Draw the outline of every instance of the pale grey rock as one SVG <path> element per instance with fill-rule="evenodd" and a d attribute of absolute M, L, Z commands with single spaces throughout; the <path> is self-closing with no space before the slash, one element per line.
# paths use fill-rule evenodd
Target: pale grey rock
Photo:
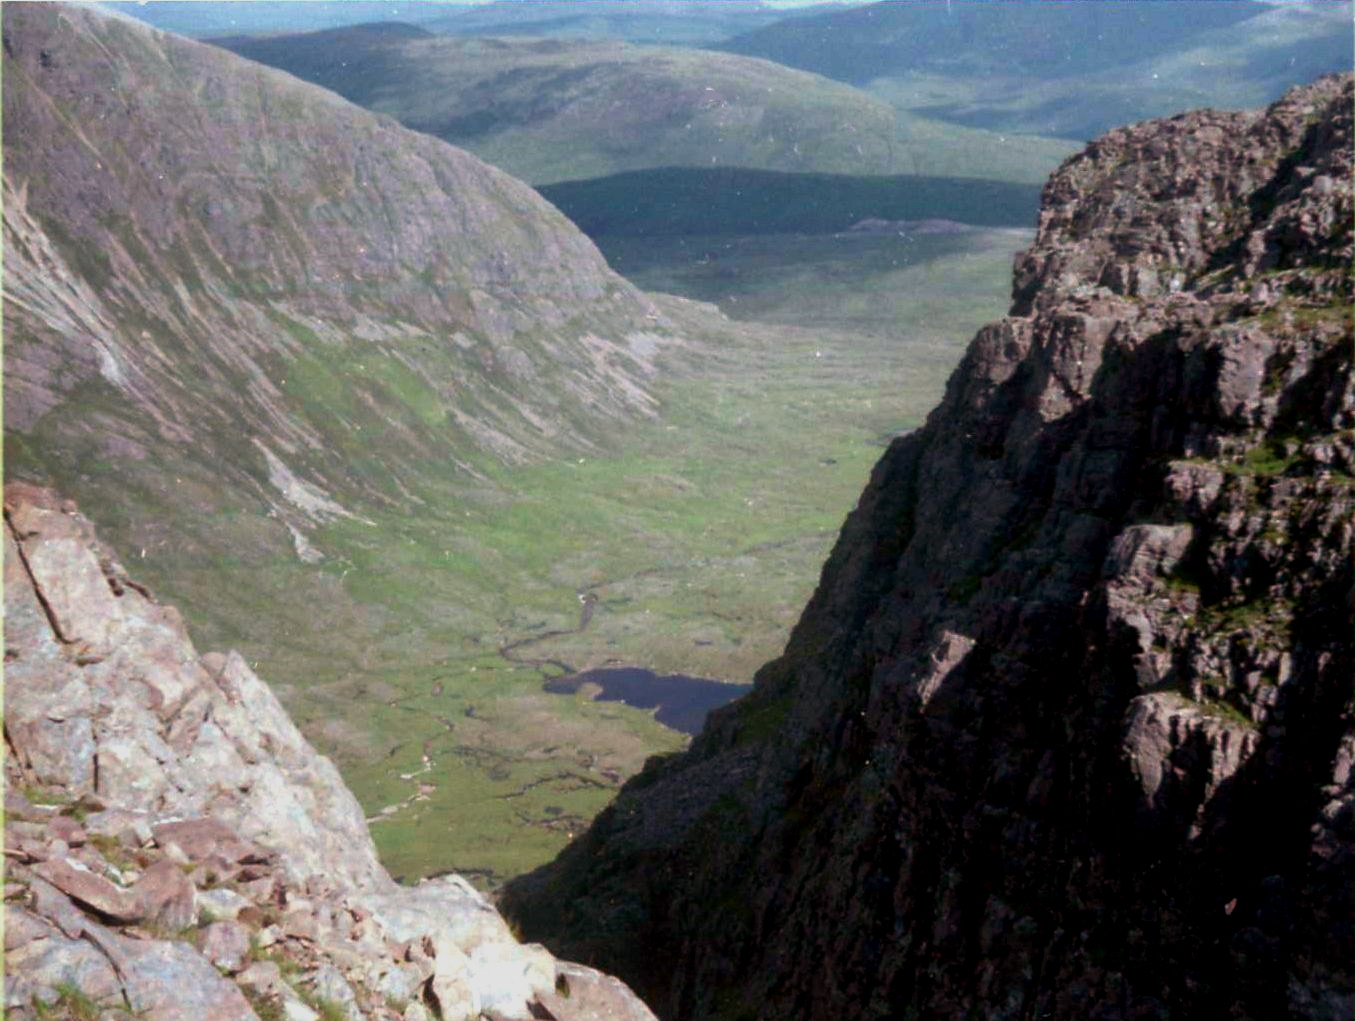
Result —
<path fill-rule="evenodd" d="M 242 910 L 250 905 L 251 901 L 237 892 L 228 888 L 218 887 L 199 891 L 196 895 L 200 919 L 208 921 L 227 921 L 234 920 Z"/>
<path fill-rule="evenodd" d="M 539 995 L 539 1003 L 558 1018 L 568 1018 L 572 1021 L 658 1021 L 655 1016 L 644 1003 L 620 980 L 584 966 L 560 961 L 557 965 L 559 986 Z"/>
<path fill-rule="evenodd" d="M 481 1012 L 482 1004 L 478 992 L 473 985 L 470 962 L 467 956 L 451 938 L 443 937 L 433 942 L 434 971 L 429 981 L 429 991 L 436 1005 L 439 1015 L 444 1018 L 458 1018 L 475 1017 Z"/>
<path fill-rule="evenodd" d="M 205 926 L 199 938 L 198 949 L 213 965 L 232 973 L 240 972 L 244 968 L 250 949 L 249 932 L 244 926 L 231 921 L 217 921 Z"/>
<path fill-rule="evenodd" d="M 1122 746 L 1128 770 L 1141 791 L 1145 809 L 1166 823 L 1184 823 L 1192 836 L 1197 830 L 1197 821 L 1220 786 L 1246 763 L 1260 741 L 1255 727 L 1219 714 L 1174 692 L 1156 692 L 1136 697 L 1128 707 Z"/>
<path fill-rule="evenodd" d="M 63 934 L 72 939 L 80 937 L 90 925 L 88 917 L 78 909 L 68 896 L 30 871 L 19 873 L 28 884 L 32 896 L 31 907 L 36 914 L 56 925 Z"/>
<path fill-rule="evenodd" d="M 325 962 L 307 979 L 316 997 L 338 1006 L 351 1021 L 361 1021 L 362 1015 L 357 1003 L 357 999 L 352 987 L 335 966 Z"/>
<path fill-rule="evenodd" d="M 554 989 L 556 977 L 555 959 L 540 945 L 520 945 L 514 942 L 487 943 L 477 945 L 469 955 L 469 980 L 483 1010 L 514 1021 L 532 1018 L 529 1004 L 541 995 Z"/>
<path fill-rule="evenodd" d="M 89 555 L 89 531 L 80 529 L 68 514 L 31 503 L 17 505 L 10 515 L 11 525 L 23 544 L 23 561 L 44 595 L 44 605 L 50 613 L 57 639 L 93 656 L 107 655 L 121 624 L 121 609 L 96 559 Z"/>
<path fill-rule="evenodd" d="M 415 996 L 419 987 L 428 977 L 422 970 L 411 964 L 393 962 L 386 959 L 378 959 L 365 964 L 361 972 L 361 978 L 364 984 L 378 994 L 382 999 L 399 1002 L 409 1001 Z"/>
<path fill-rule="evenodd" d="M 1183 557 L 1193 538 L 1194 530 L 1190 524 L 1172 525 L 1138 524 L 1126 528 L 1112 541 L 1103 571 L 1108 579 L 1128 581 L 1146 585 L 1159 578 L 1169 576 Z"/>
<path fill-rule="evenodd" d="M 392 941 L 403 942 L 429 937 L 449 940 L 467 954 L 482 943 L 515 943 L 505 921 L 483 896 L 460 876 L 445 876 L 422 881 L 412 887 L 393 887 L 381 893 L 366 896 L 362 902 Z"/>
<path fill-rule="evenodd" d="M 146 941 L 130 939 L 109 933 L 104 948 L 116 965 L 131 1009 L 150 1021 L 257 1021 L 255 1014 L 235 983 L 223 978 L 210 963 L 187 943 L 163 940 Z"/>
<path fill-rule="evenodd" d="M 33 869 L 34 873 L 74 900 L 92 908 L 101 914 L 121 921 L 130 922 L 142 917 L 141 908 L 133 892 L 117 887 L 107 879 L 92 872 L 86 867 L 63 857 L 59 857 L 38 863 Z"/>
<path fill-rule="evenodd" d="M 154 839 L 161 848 L 177 847 L 187 862 L 204 862 L 217 858 L 232 864 L 254 860 L 264 860 L 264 855 L 259 848 L 240 838 L 234 830 L 218 819 L 210 818 L 198 818 L 158 823 L 151 828 Z"/>
<path fill-rule="evenodd" d="M 282 999 L 282 1013 L 285 1021 L 319 1021 L 319 1013 L 294 996 L 287 996 Z"/>
<path fill-rule="evenodd" d="M 288 988 L 278 965 L 272 961 L 257 961 L 250 964 L 235 977 L 239 985 L 250 988 L 264 995 L 281 996 Z"/>
<path fill-rule="evenodd" d="M 25 942 L 12 950 L 6 950 L 4 976 L 4 1003 L 7 1010 L 26 1007 L 35 1001 L 51 1003 L 57 999 L 56 988 L 68 984 L 80 989 L 96 1002 L 115 1006 L 121 1002 L 121 986 L 117 974 L 106 957 L 87 940 L 70 938 L 50 929 L 48 934 Z M 21 912 L 7 912 L 7 923 L 11 924 Z"/>

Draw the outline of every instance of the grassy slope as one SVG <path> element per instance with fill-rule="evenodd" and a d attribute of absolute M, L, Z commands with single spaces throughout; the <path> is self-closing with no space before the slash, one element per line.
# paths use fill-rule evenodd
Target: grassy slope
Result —
<path fill-rule="evenodd" d="M 405 38 L 389 30 L 351 29 L 270 39 L 226 41 L 236 53 L 294 73 L 413 127 L 464 147 L 521 178 L 537 184 L 599 177 L 623 171 L 666 166 L 738 166 L 794 172 L 853 174 L 915 174 L 1039 182 L 1071 148 L 1064 142 L 1034 138 L 1010 139 L 900 113 L 855 88 L 764 61 L 698 50 L 551 39 Z"/>

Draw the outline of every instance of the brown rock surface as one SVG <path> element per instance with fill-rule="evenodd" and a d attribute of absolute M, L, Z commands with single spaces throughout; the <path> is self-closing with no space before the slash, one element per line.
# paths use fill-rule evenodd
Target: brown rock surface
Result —
<path fill-rule="evenodd" d="M 104 877 L 97 875 L 65 858 L 53 858 L 34 865 L 34 873 L 71 898 L 101 915 L 116 921 L 129 922 L 142 918 L 141 906 L 132 892 L 118 887 Z"/>
<path fill-rule="evenodd" d="M 167 857 L 154 862 L 138 879 L 131 891 L 136 900 L 141 921 L 164 932 L 177 933 L 191 925 L 196 918 L 195 886 L 177 863 Z"/>
<path fill-rule="evenodd" d="M 214 966 L 235 974 L 243 969 L 250 950 L 250 931 L 243 925 L 228 921 L 211 922 L 203 929 L 198 945 L 201 952 Z"/>
<path fill-rule="evenodd" d="M 1355 804 L 1351 783 L 1355 610 L 1355 387 L 1352 383 L 1351 190 L 1352 136 L 1352 79 L 1327 78 L 1258 113 L 1201 112 L 1113 131 L 1064 164 L 1047 185 L 1037 241 L 1017 262 L 1010 316 L 979 331 L 926 427 L 894 443 L 878 465 L 783 656 L 760 671 L 753 694 L 713 716 L 688 753 L 650 765 L 556 862 L 511 885 L 502 903 L 530 937 L 627 978 L 671 1020 L 733 1017 L 990 1019 L 1337 1018 L 1355 1011 Z"/>

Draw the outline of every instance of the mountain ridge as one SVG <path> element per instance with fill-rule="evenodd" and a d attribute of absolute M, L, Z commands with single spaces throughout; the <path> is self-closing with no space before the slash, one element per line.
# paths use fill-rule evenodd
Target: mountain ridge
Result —
<path fill-rule="evenodd" d="M 1046 186 L 1037 242 L 1016 263 L 1010 316 L 979 331 L 926 427 L 892 443 L 844 530 L 783 656 L 758 673 L 752 695 L 714 714 L 688 753 L 653 762 L 557 861 L 510 884 L 501 903 L 529 934 L 621 973 L 669 1019 L 783 1017 L 1339 1017 L 1355 996 L 1355 977 L 1337 949 L 1355 929 L 1352 655 L 1355 437 L 1350 275 L 1351 78 L 1343 75 L 1294 91 L 1262 113 L 1199 112 L 1110 132 L 1065 164 Z"/>
<path fill-rule="evenodd" d="M 1088 139 L 1122 124 L 1206 106 L 1235 109 L 1272 102 L 1289 87 L 1350 67 L 1350 4 L 1322 2 L 1263 3 L 1244 0 L 1172 7 L 1153 1 L 1054 5 L 1037 0 L 979 0 L 958 5 L 881 2 L 780 23 L 718 44 L 716 48 L 768 58 L 852 83 L 912 114 L 989 130 Z"/>
<path fill-rule="evenodd" d="M 856 174 L 914 173 L 1038 181 L 1071 147 L 1060 141 L 996 135 L 896 112 L 890 105 L 843 83 L 760 59 L 688 48 L 552 38 L 398 37 L 357 28 L 248 40 L 217 40 L 234 52 L 334 90 L 358 104 L 395 117 L 407 126 L 460 146 L 536 185 L 599 177 L 619 172 L 663 165 L 738 166 L 775 170 Z"/>

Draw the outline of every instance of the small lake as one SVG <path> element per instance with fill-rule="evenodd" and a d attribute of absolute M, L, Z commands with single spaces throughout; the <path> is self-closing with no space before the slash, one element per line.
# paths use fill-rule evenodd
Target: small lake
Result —
<path fill-rule="evenodd" d="M 598 701 L 619 701 L 636 708 L 657 710 L 655 717 L 662 725 L 689 735 L 697 734 L 709 712 L 732 701 L 752 689 L 750 684 L 732 684 L 681 675 L 658 675 L 647 669 L 625 667 L 596 669 L 550 680 L 543 687 L 548 693 L 571 694 L 590 681 L 601 689 Z"/>

